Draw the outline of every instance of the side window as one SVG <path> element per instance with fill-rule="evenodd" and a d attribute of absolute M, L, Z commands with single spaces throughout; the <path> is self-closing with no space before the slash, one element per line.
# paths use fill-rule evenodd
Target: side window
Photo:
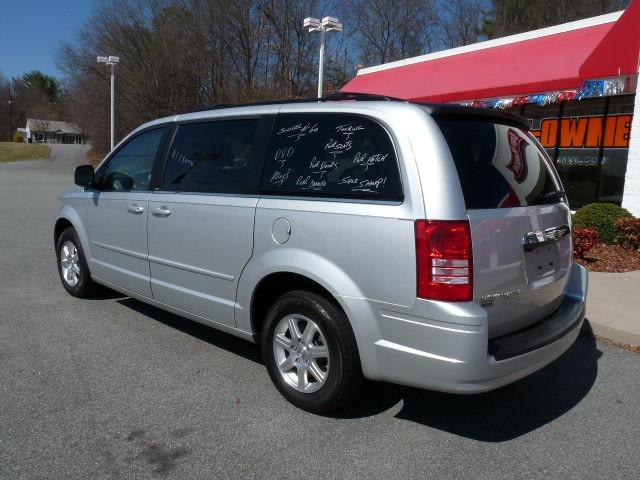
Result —
<path fill-rule="evenodd" d="M 373 120 L 358 115 L 340 114 L 282 114 L 277 117 L 272 134 L 261 183 L 261 190 L 264 194 L 393 200 L 402 200 L 402 189 L 397 160 L 391 139 L 383 127 Z"/>
<path fill-rule="evenodd" d="M 123 146 L 108 162 L 99 174 L 99 182 L 104 190 L 121 191 L 148 191 L 152 169 L 166 128 L 159 128 L 139 134 Z"/>
<path fill-rule="evenodd" d="M 162 184 L 162 190 L 173 191 L 220 193 L 242 193 L 246 191 L 245 184 L 249 171 L 248 167 L 252 156 L 252 150 L 259 122 L 258 118 L 191 123 L 180 125 L 168 157 Z"/>

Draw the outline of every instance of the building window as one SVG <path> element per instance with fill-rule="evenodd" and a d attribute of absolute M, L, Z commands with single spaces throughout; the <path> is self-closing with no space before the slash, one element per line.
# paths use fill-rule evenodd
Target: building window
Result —
<path fill-rule="evenodd" d="M 556 161 L 556 166 L 564 185 L 570 205 L 574 208 L 597 201 L 597 190 L 600 165 L 600 148 L 605 110 L 605 98 L 600 98 L 568 102 L 564 106 L 561 119 L 558 124 L 558 147 Z"/>
<path fill-rule="evenodd" d="M 545 106 L 527 105 L 522 114 L 531 120 L 532 133 L 536 136 L 556 165 L 572 208 L 579 208 L 585 204 L 600 201 L 620 204 L 622 200 L 634 98 L 633 94 L 615 97 L 586 99 L 567 102 L 561 105 L 553 104 Z"/>
<path fill-rule="evenodd" d="M 534 135 L 540 142 L 547 152 L 550 157 L 555 160 L 555 152 L 557 144 L 557 136 L 555 132 L 551 127 L 559 122 L 560 114 L 560 104 L 552 104 L 544 106 L 540 106 L 529 104 L 524 107 L 523 115 L 531 121 L 531 130 Z"/>

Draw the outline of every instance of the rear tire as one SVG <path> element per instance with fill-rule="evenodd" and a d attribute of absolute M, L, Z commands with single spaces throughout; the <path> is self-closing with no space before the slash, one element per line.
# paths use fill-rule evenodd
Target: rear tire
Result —
<path fill-rule="evenodd" d="M 87 298 L 96 292 L 97 286 L 92 280 L 81 244 L 74 228 L 68 227 L 61 234 L 56 244 L 56 252 L 58 271 L 63 286 L 68 293 L 75 297 L 82 298 Z"/>
<path fill-rule="evenodd" d="M 261 340 L 264 363 L 273 382 L 282 395 L 291 403 L 304 410 L 316 413 L 325 413 L 339 409 L 349 404 L 360 391 L 363 379 L 357 346 L 352 329 L 344 313 L 332 303 L 323 297 L 307 291 L 293 291 L 283 295 L 274 303 L 267 314 Z"/>

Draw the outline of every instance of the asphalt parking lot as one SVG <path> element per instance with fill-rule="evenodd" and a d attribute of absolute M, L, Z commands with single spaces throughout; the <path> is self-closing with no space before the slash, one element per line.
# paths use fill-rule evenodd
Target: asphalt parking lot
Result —
<path fill-rule="evenodd" d="M 563 357 L 529 378 L 488 394 L 462 397 L 369 382 L 358 403 L 338 417 L 308 415 L 285 402 L 272 385 L 254 345 L 113 293 L 87 302 L 67 295 L 58 281 L 52 242 L 53 218 L 58 204 L 55 196 L 71 184 L 73 165 L 83 160 L 83 146 L 55 146 L 49 160 L 0 164 L 0 479 L 239 478 L 435 478 L 439 479 L 554 478 L 639 478 L 640 426 L 640 356 L 583 335 Z"/>

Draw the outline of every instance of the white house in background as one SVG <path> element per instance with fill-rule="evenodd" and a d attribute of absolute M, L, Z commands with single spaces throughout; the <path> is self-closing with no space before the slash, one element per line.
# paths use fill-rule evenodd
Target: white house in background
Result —
<path fill-rule="evenodd" d="M 86 139 L 82 131 L 78 126 L 71 123 L 59 121 L 45 120 L 28 118 L 25 129 L 26 133 L 25 141 L 36 143 L 52 143 L 75 144 L 85 143 Z"/>

